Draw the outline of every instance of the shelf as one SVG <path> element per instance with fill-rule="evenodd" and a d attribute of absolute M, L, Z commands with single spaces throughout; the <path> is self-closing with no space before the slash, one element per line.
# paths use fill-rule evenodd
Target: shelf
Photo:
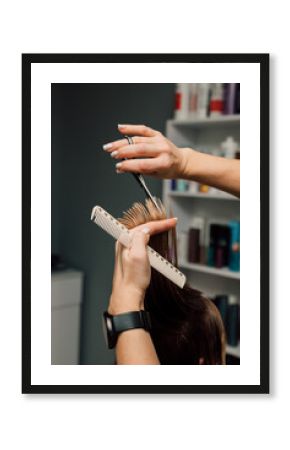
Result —
<path fill-rule="evenodd" d="M 240 345 L 239 345 L 235 347 L 227 345 L 226 348 L 226 352 L 227 354 L 235 357 L 240 358 Z"/>
<path fill-rule="evenodd" d="M 240 214 L 240 199 L 227 193 L 210 188 L 208 192 L 200 192 L 197 185 L 189 184 L 189 190 L 182 192 L 175 190 L 171 190 L 171 180 L 163 180 L 163 199 L 167 207 L 171 207 L 179 220 L 178 227 L 178 232 L 185 231 L 189 229 L 195 217 L 200 217 L 205 219 L 204 233 L 208 245 L 210 231 L 209 224 L 214 223 L 228 224 L 232 219 L 239 220 Z M 217 152 L 219 146 L 228 136 L 232 136 L 236 142 L 240 142 L 240 115 L 223 115 L 222 116 L 181 120 L 168 120 L 166 126 L 166 137 L 180 147 L 188 147 L 205 152 Z M 234 295 L 240 300 L 240 272 L 235 272 L 225 268 L 220 269 L 202 264 L 187 262 L 185 243 L 181 238 L 181 247 L 180 252 L 183 256 L 179 262 L 179 268 L 187 276 L 189 284 L 205 294 L 209 298 L 213 298 L 218 294 Z M 226 349 L 227 355 L 240 358 L 240 346 L 234 347 L 227 345 Z"/>
<path fill-rule="evenodd" d="M 201 127 L 214 125 L 231 124 L 239 124 L 240 120 L 240 115 L 222 115 L 222 116 L 192 119 L 176 120 L 174 119 L 167 121 L 171 124 L 175 126 L 180 126 L 185 127 L 183 126 L 192 127 Z"/>
<path fill-rule="evenodd" d="M 198 198 L 216 200 L 224 200 L 239 201 L 239 198 L 236 197 L 232 195 L 224 193 L 220 194 L 216 194 L 198 193 L 188 191 L 182 192 L 174 191 L 170 191 L 169 194 L 172 197 L 181 197 Z"/>
<path fill-rule="evenodd" d="M 184 269 L 188 269 L 193 271 L 197 271 L 209 274 L 214 276 L 218 276 L 238 280 L 240 279 L 240 274 L 239 272 L 235 272 L 225 268 L 220 269 L 208 266 L 201 264 L 190 263 L 185 261 L 180 261 L 179 263 L 179 267 Z"/>

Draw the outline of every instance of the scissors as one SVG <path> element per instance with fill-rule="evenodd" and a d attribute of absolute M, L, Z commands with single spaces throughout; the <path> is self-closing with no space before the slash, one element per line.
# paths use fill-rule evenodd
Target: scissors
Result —
<path fill-rule="evenodd" d="M 144 178 L 141 174 L 137 173 L 132 173 L 132 174 L 138 183 L 144 191 L 147 198 L 148 198 L 151 200 L 158 210 L 160 210 L 160 208 L 155 198 L 151 193 L 145 182 Z M 128 141 L 129 145 L 133 145 L 134 143 L 132 137 L 126 135 L 124 136 Z M 125 158 L 122 160 L 126 160 L 129 158 Z"/>

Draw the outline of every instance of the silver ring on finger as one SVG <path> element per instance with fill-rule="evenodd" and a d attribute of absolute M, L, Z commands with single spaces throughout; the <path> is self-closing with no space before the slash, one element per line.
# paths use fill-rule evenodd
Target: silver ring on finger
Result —
<path fill-rule="evenodd" d="M 127 140 L 129 144 L 129 145 L 133 145 L 134 143 L 133 138 L 129 136 L 125 135 L 127 136 L 124 136 Z"/>

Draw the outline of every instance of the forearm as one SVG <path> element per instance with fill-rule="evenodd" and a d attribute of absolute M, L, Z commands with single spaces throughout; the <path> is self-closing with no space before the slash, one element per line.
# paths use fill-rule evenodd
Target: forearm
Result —
<path fill-rule="evenodd" d="M 149 332 L 141 328 L 123 331 L 118 337 L 116 348 L 116 354 L 117 364 L 140 365 L 157 365 L 159 362 L 154 345 Z M 120 290 L 116 293 L 112 293 L 108 310 L 110 314 L 114 315 L 132 311 L 139 311 L 144 308 L 144 295 L 135 290 L 129 291 L 128 289 Z"/>
<path fill-rule="evenodd" d="M 203 183 L 217 188 L 230 193 L 239 197 L 240 193 L 240 161 L 235 159 L 229 159 L 205 154 L 188 148 L 182 150 L 186 153 L 185 163 L 183 169 L 183 178 Z"/>
<path fill-rule="evenodd" d="M 156 365 L 160 364 L 149 332 L 148 332 L 143 329 L 134 329 L 123 332 L 119 335 L 116 347 L 116 354 L 117 364 L 138 365 Z"/>

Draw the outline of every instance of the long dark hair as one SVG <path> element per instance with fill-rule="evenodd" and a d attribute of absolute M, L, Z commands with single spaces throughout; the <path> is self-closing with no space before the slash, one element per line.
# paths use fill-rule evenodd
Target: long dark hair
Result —
<path fill-rule="evenodd" d="M 152 268 L 151 280 L 145 296 L 145 309 L 151 313 L 152 329 L 151 335 L 159 360 L 161 364 L 225 364 L 225 332 L 220 314 L 214 303 L 199 291 L 192 288 L 187 284 L 181 289 Z M 159 200 L 160 211 L 158 212 L 152 202 L 147 200 L 145 205 L 137 203 L 125 213 L 120 221 L 130 229 L 144 222 L 166 218 L 166 211 Z M 175 237 L 176 229 L 150 237 L 150 246 L 174 264 L 177 265 L 176 241 Z"/>

